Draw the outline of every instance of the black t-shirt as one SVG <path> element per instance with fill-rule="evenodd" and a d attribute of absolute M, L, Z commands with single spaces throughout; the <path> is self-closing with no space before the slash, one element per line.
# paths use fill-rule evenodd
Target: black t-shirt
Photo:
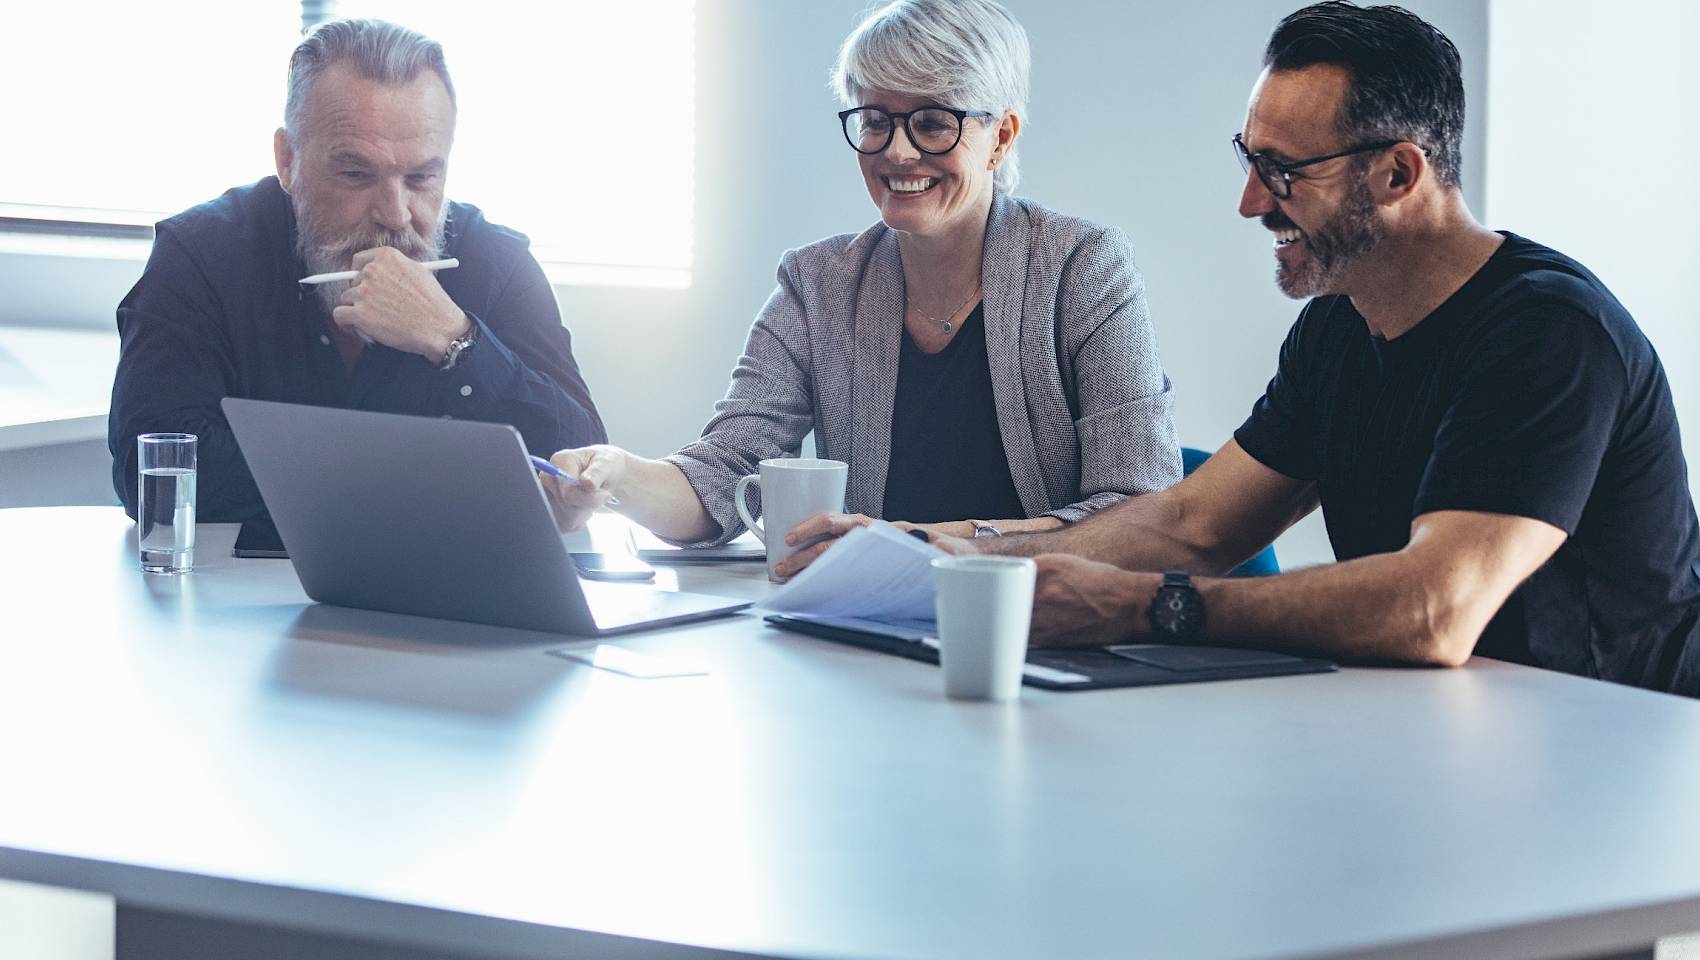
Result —
<path fill-rule="evenodd" d="M 972 311 L 945 349 L 931 355 L 921 350 L 904 330 L 894 401 L 890 455 L 884 499 L 884 518 L 922 523 L 967 519 L 1006 519 L 1026 516 L 1012 479 L 998 421 L 988 361 L 981 304 Z"/>
<path fill-rule="evenodd" d="M 1475 647 L 1478 654 L 1658 689 L 1700 696 L 1700 538 L 1669 387 L 1658 357 L 1629 314 L 1596 277 L 1568 256 L 1507 233 L 1499 250 L 1471 279 L 1414 329 L 1391 342 L 1374 337 L 1347 297 L 1327 295 L 1307 304 L 1282 346 L 1277 373 L 1235 438 L 1252 457 L 1288 477 L 1316 481 L 1331 541 L 1340 561 L 1404 548 L 1415 516 L 1442 510 L 1480 511 L 1540 519 L 1570 534 L 1556 554 L 1509 598 Z"/>

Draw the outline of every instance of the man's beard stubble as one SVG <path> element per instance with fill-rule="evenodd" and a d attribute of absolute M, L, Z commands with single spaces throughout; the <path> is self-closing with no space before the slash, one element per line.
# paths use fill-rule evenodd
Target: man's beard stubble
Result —
<path fill-rule="evenodd" d="M 1292 299 L 1301 299 L 1339 292 L 1345 272 L 1358 260 L 1375 248 L 1385 235 L 1385 228 L 1367 181 L 1360 177 L 1356 181 L 1333 218 L 1318 229 L 1304 233 L 1305 254 L 1291 265 L 1285 261 L 1277 261 L 1276 282 L 1283 293 Z M 1265 215 L 1261 221 L 1270 229 L 1297 228 L 1283 213 L 1276 211 Z"/>
<path fill-rule="evenodd" d="M 316 217 L 300 191 L 290 195 L 297 226 L 297 251 L 309 275 L 351 270 L 353 255 L 361 251 L 382 246 L 393 247 L 411 259 L 422 262 L 440 259 L 444 241 L 448 204 L 444 202 L 430 237 L 423 237 L 409 226 L 397 231 L 369 224 L 353 234 L 337 237 Z M 328 313 L 332 312 L 350 284 L 345 281 L 318 284 L 314 291 Z"/>

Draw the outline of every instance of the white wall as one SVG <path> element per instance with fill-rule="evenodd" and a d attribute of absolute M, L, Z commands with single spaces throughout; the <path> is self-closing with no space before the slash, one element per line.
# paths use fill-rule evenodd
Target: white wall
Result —
<path fill-rule="evenodd" d="M 1268 31 L 1299 0 L 1249 0 L 1204 4 L 1135 4 L 1113 0 L 1009 0 L 1031 34 L 1034 49 L 1033 100 L 1023 142 L 1023 193 L 1059 209 L 1122 226 L 1132 235 L 1148 285 L 1165 365 L 1178 387 L 1177 419 L 1183 443 L 1214 449 L 1236 428 L 1272 371 L 1276 349 L 1298 308 L 1275 290 L 1267 232 L 1234 214 L 1242 176 L 1227 144 L 1240 125 Z M 696 285 L 683 291 L 566 287 L 558 291 L 581 363 L 615 441 L 654 456 L 693 438 L 726 385 L 748 324 L 770 290 L 779 253 L 830 233 L 862 229 L 875 215 L 832 115 L 838 109 L 824 82 L 839 43 L 866 6 L 864 0 L 704 0 L 698 17 Z M 1480 103 L 1486 41 L 1486 0 L 1412 0 L 1408 6 L 1437 23 L 1461 47 L 1473 103 Z M 126 284 L 109 280 L 82 287 L 75 308 L 65 286 L 54 285 L 52 308 L 107 325 Z M 43 297 L 39 269 L 0 255 L 0 290 L 22 289 L 14 304 Z M 1331 556 L 1314 520 L 1282 543 L 1283 562 L 1326 560 Z M 1482 134 L 1478 109 L 1466 143 L 1466 192 L 1479 199 Z M 803 119 L 782 125 L 811 135 L 779 144 L 768 135 L 775 117 Z M 13 314 L 0 296 L 0 322 Z M 619 154 L 606 142 L 590 148 Z"/>
<path fill-rule="evenodd" d="M 1033 98 L 1024 135 L 1021 193 L 1063 210 L 1124 227 L 1133 237 L 1146 278 L 1165 364 L 1178 389 L 1177 421 L 1184 444 L 1214 449 L 1238 426 L 1273 370 L 1275 353 L 1299 306 L 1276 291 L 1267 232 L 1234 213 L 1242 177 L 1230 150 L 1270 27 L 1299 4 L 1290 0 L 1244 0 L 1230 4 L 1132 4 L 1110 0 L 1007 0 L 1030 33 L 1034 51 Z M 721 0 L 699 19 L 698 285 L 681 293 L 571 289 L 560 292 L 597 398 L 616 440 L 650 455 L 664 452 L 693 436 L 724 389 L 748 323 L 769 291 L 779 252 L 832 232 L 861 229 L 874 217 L 851 155 L 832 124 L 837 107 L 824 83 L 838 44 L 866 6 L 861 0 L 821 0 L 804 5 L 767 0 Z M 1408 4 L 1447 32 L 1462 49 L 1472 101 L 1480 103 L 1487 19 L 1483 0 L 1431 0 Z M 817 117 L 815 138 L 781 148 L 762 139 L 762 117 L 778 112 Z M 1281 543 L 1284 564 L 1332 559 L 1318 519 L 1312 519 Z M 1478 115 L 1466 140 L 1467 193 L 1479 200 L 1482 133 Z M 659 374 L 634 383 L 621 372 L 664 342 Z"/>
<path fill-rule="evenodd" d="M 1700 265 L 1700 201 L 1694 188 L 1694 170 L 1700 158 L 1700 127 L 1695 103 L 1700 91 L 1700 7 L 1688 0 L 1640 0 L 1631 6 L 1609 6 L 1583 0 L 1494 0 L 1491 4 L 1487 202 L 1487 223 L 1514 231 L 1574 256 L 1596 273 L 1628 308 L 1660 354 L 1673 388 L 1692 480 L 1700 448 L 1700 297 L 1696 296 L 1696 265 Z"/>

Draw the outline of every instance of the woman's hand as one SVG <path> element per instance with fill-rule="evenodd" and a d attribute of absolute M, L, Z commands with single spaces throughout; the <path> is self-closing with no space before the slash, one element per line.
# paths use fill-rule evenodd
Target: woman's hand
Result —
<path fill-rule="evenodd" d="M 800 523 L 784 534 L 784 544 L 790 547 L 802 546 L 774 568 L 775 576 L 787 579 L 799 573 L 841 538 L 852 530 L 873 523 L 874 519 L 861 514 L 829 512 L 818 514 Z"/>
<path fill-rule="evenodd" d="M 549 459 L 552 464 L 577 479 L 571 481 L 545 474 L 541 477 L 558 529 L 564 533 L 580 530 L 594 511 L 608 504 L 626 472 L 627 454 L 621 449 L 608 444 L 558 451 Z"/>
<path fill-rule="evenodd" d="M 794 547 L 803 545 L 775 567 L 775 575 L 787 579 L 804 569 L 851 530 L 877 521 L 862 514 L 820 513 L 794 527 L 785 535 L 785 545 Z M 972 540 L 974 529 L 973 524 L 966 520 L 924 524 L 896 521 L 891 525 L 904 532 L 919 530 L 929 533 L 928 540 L 953 554 L 973 551 L 960 548 L 965 540 Z"/>
<path fill-rule="evenodd" d="M 974 522 L 967 520 L 921 524 L 898 522 L 892 524 L 903 531 L 918 530 L 926 533 L 928 543 L 950 555 L 964 555 L 983 552 L 977 546 L 984 541 L 976 540 Z"/>

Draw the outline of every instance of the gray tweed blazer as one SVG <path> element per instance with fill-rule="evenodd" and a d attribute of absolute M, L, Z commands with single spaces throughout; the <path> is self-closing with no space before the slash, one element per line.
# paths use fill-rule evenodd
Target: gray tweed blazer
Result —
<path fill-rule="evenodd" d="M 1181 479 L 1180 455 L 1172 420 L 1173 389 L 1162 369 L 1131 242 L 1124 232 L 1056 212 L 998 191 L 989 215 L 981 276 L 986 344 L 997 414 L 1014 484 L 1029 517 L 1049 514 L 1073 522 L 1131 495 L 1164 489 Z M 797 456 L 804 437 L 813 429 L 818 456 L 849 463 L 846 510 L 879 518 L 883 507 L 904 314 L 905 284 L 896 233 L 880 223 L 857 235 L 838 235 L 783 254 L 777 286 L 755 321 L 727 392 L 699 439 L 666 459 L 681 469 L 723 534 L 708 543 L 723 542 L 744 530 L 731 500 L 736 480 L 759 469 L 761 459 Z"/>

